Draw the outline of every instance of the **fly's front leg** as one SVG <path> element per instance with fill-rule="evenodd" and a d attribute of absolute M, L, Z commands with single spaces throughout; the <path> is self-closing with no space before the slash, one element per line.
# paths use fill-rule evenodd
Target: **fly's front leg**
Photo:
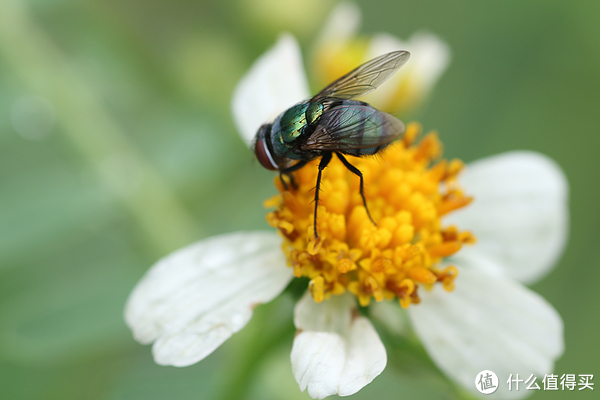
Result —
<path fill-rule="evenodd" d="M 362 198 L 364 206 L 366 210 L 368 216 L 372 223 L 376 226 L 376 224 L 371 216 L 367 206 L 366 200 L 364 194 L 364 181 L 363 176 L 360 170 L 359 170 L 347 161 L 345 157 L 340 153 L 336 153 L 336 154 L 345 167 L 360 178 L 360 194 Z"/>
<path fill-rule="evenodd" d="M 281 170 L 280 169 L 279 174 L 280 180 L 283 186 L 286 191 L 288 190 L 288 186 L 284 179 L 283 180 L 283 175 L 287 175 L 290 180 L 291 186 L 295 189 L 297 189 L 297 186 L 292 174 L 292 172 L 293 172 L 301 168 L 306 165 L 307 161 L 302 160 L 304 161 L 300 161 L 292 166 Z"/>

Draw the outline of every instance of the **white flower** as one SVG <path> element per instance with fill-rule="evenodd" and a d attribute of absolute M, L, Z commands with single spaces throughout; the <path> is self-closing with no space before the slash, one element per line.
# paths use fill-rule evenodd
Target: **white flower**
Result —
<path fill-rule="evenodd" d="M 545 156 L 530 152 L 513 152 L 472 163 L 461 178 L 462 185 L 477 199 L 472 205 L 444 220 L 473 230 L 479 243 L 471 249 L 463 249 L 451 262 L 461 270 L 454 291 L 420 291 L 422 303 L 410 306 L 408 313 L 413 326 L 431 357 L 442 371 L 468 390 L 475 392 L 474 379 L 481 370 L 492 370 L 499 376 L 501 396 L 514 398 L 526 396 L 529 391 L 508 392 L 506 382 L 509 374 L 527 378 L 531 373 L 538 377 L 552 371 L 553 363 L 563 352 L 563 327 L 559 315 L 544 299 L 521 284 L 534 282 L 549 271 L 561 253 L 567 237 L 567 184 L 561 170 Z M 145 344 L 152 343 L 155 362 L 166 365 L 185 366 L 200 361 L 248 322 L 255 307 L 276 297 L 294 277 L 280 248 L 281 238 L 274 232 L 240 232 L 206 239 L 171 254 L 153 266 L 135 288 L 126 305 L 125 318 L 136 339 Z M 356 299 L 348 293 L 317 304 L 308 293 L 296 304 L 294 321 L 298 331 L 294 341 L 291 357 L 293 373 L 302 390 L 307 389 L 312 398 L 323 398 L 335 394 L 346 396 L 355 393 L 381 373 L 387 362 L 385 349 L 370 321 L 356 313 Z M 251 141 L 260 125 L 309 95 L 298 46 L 293 37 L 284 34 L 275 46 L 260 58 L 242 80 L 234 94 L 233 109 L 236 124 L 247 143 Z"/>
<path fill-rule="evenodd" d="M 428 97 L 441 75 L 446 69 L 450 61 L 450 48 L 436 36 L 424 31 L 417 32 L 405 41 L 387 33 L 377 33 L 366 39 L 358 35 L 361 17 L 360 11 L 356 4 L 348 2 L 341 2 L 333 9 L 320 34 L 313 52 L 313 69 L 317 78 L 323 86 L 359 65 L 380 55 L 399 49 L 408 50 L 411 54 L 411 59 L 382 86 L 361 99 L 386 112 L 404 114 L 419 106 Z"/>

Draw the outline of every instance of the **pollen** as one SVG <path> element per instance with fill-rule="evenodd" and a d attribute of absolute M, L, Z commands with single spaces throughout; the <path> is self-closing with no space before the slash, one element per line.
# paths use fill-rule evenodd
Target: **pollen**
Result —
<path fill-rule="evenodd" d="M 442 146 L 435 132 L 428 133 L 419 141 L 421 126 L 414 122 L 408 126 L 404 137 L 373 157 L 352 158 L 348 160 L 363 173 L 365 198 L 371 215 L 376 224 L 371 221 L 360 196 L 360 180 L 335 157 L 323 172 L 317 215 L 318 238 L 313 234 L 314 194 L 318 165 L 318 159 L 293 173 L 294 184 L 283 185 L 278 176 L 274 182 L 280 193 L 265 202 L 265 206 L 275 209 L 267 214 L 267 222 L 277 229 L 284 240 L 283 250 L 296 277 L 306 277 L 310 280 L 309 291 L 317 303 L 334 296 L 349 292 L 356 296 L 361 306 L 368 306 L 371 301 L 396 300 L 405 308 L 420 302 L 419 292 L 440 286 L 447 291 L 453 291 L 459 270 L 454 266 L 448 266 L 444 259 L 460 251 L 463 246 L 475 243 L 474 235 L 453 225 L 445 226 L 440 218 L 468 205 L 473 199 L 464 193 L 457 178 L 464 165 L 460 160 L 446 160 L 442 158 Z"/>

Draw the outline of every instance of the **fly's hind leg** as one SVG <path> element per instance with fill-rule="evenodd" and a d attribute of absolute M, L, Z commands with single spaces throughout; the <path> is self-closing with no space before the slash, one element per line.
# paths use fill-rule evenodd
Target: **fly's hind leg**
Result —
<path fill-rule="evenodd" d="M 359 170 L 347 161 L 345 157 L 340 153 L 336 151 L 336 154 L 345 167 L 360 178 L 360 194 L 365 208 L 368 216 L 372 223 L 376 226 L 376 224 L 370 214 L 366 201 L 364 194 L 364 182 L 363 175 L 360 170 Z"/>

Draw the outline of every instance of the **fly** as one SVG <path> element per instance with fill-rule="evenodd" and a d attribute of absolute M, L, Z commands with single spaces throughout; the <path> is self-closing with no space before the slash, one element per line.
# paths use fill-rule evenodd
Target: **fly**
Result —
<path fill-rule="evenodd" d="M 369 212 L 364 194 L 363 174 L 347 160 L 345 155 L 360 157 L 375 154 L 405 133 L 405 126 L 398 118 L 376 109 L 365 102 L 354 100 L 373 91 L 396 72 L 411 57 L 408 51 L 394 51 L 368 61 L 335 81 L 310 99 L 298 103 L 279 115 L 272 123 L 263 124 L 257 132 L 254 143 L 254 151 L 261 165 L 267 169 L 279 171 L 282 184 L 288 189 L 282 175 L 287 175 L 293 187 L 295 185 L 291 173 L 301 168 L 310 161 L 320 157 L 315 193 L 314 230 L 315 238 L 318 238 L 317 227 L 317 211 L 321 178 L 322 172 L 331 160 L 334 153 L 348 170 L 360 178 L 360 194 L 370 220 L 375 224 Z"/>

